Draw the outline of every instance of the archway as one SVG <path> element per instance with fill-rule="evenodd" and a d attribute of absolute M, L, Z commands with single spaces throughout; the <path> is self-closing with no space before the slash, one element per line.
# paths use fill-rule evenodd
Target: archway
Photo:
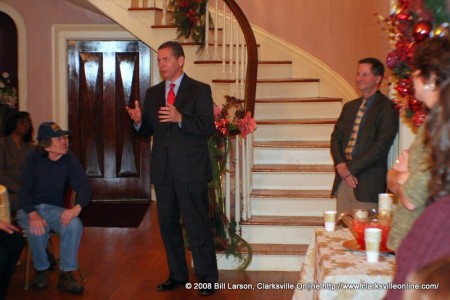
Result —
<path fill-rule="evenodd" d="M 3 135 L 6 121 L 18 108 L 17 86 L 18 88 L 17 71 L 18 67 L 17 60 L 17 31 L 16 26 L 12 18 L 7 15 L 6 13 L 0 12 L 0 93 L 0 136 Z"/>
<path fill-rule="evenodd" d="M 27 110 L 27 76 L 26 55 L 27 51 L 26 34 L 26 28 L 25 23 L 23 19 L 16 9 L 5 3 L 0 2 L 0 11 L 6 14 L 13 20 L 16 27 L 17 33 L 17 78 L 18 84 L 19 106 L 19 110 Z"/>

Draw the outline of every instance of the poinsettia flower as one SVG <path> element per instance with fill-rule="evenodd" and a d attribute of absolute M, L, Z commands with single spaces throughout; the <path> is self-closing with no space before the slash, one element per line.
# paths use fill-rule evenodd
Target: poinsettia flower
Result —
<path fill-rule="evenodd" d="M 222 119 L 216 120 L 215 123 L 216 130 L 224 137 L 226 137 L 229 135 L 229 131 L 228 129 L 229 123 L 228 119 L 224 118 Z"/>
<path fill-rule="evenodd" d="M 426 113 L 422 111 L 417 111 L 413 114 L 412 121 L 413 123 L 416 127 L 420 127 L 424 122 L 426 117 Z"/>
<path fill-rule="evenodd" d="M 239 120 L 238 123 L 239 129 L 241 133 L 241 137 L 245 138 L 248 134 L 253 132 L 256 130 L 257 126 L 256 127 L 256 122 L 251 116 L 251 112 L 248 111 L 245 116 L 245 117 Z"/>
<path fill-rule="evenodd" d="M 217 120 L 219 117 L 222 111 L 222 109 L 216 105 L 214 105 L 213 110 L 214 118 Z"/>

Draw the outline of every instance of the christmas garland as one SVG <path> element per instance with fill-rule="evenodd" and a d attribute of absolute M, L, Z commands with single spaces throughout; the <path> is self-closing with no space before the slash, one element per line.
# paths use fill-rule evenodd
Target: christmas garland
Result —
<path fill-rule="evenodd" d="M 14 82 L 14 75 L 7 72 L 1 72 L 0 75 L 0 104 L 3 104 L 7 106 L 12 109 L 17 109 L 18 105 L 18 102 L 17 89 L 13 82 Z"/>
<path fill-rule="evenodd" d="M 445 0 L 397 0 L 393 12 L 390 16 L 386 17 L 379 16 L 380 23 L 385 24 L 390 39 L 394 45 L 394 49 L 386 56 L 386 64 L 393 74 L 391 81 L 394 87 L 395 93 L 395 97 L 393 100 L 404 122 L 409 125 L 414 129 L 422 125 L 427 113 L 427 109 L 423 103 L 415 99 L 413 85 L 410 76 L 413 66 L 412 60 L 416 46 L 432 36 L 436 35 L 441 36 L 449 34 L 449 16 Z"/>
<path fill-rule="evenodd" d="M 209 185 L 210 213 L 214 227 L 214 238 L 216 250 L 224 253 L 227 258 L 231 255 L 239 261 L 239 269 L 243 270 L 247 268 L 251 262 L 253 253 L 250 244 L 237 233 L 236 229 L 237 225 L 235 221 L 230 221 L 225 214 L 225 196 L 222 185 L 223 177 L 227 170 L 227 163 L 229 158 L 230 144 L 230 136 L 239 135 L 244 138 L 250 133 L 256 131 L 256 123 L 249 112 L 245 113 L 244 109 L 242 105 L 244 101 L 230 96 L 225 96 L 227 102 L 221 107 L 215 106 L 214 109 L 216 132 L 209 138 L 208 145 L 212 168 L 213 178 Z"/>
<path fill-rule="evenodd" d="M 177 38 L 183 38 L 187 39 L 191 38 L 198 46 L 200 51 L 205 47 L 205 41 L 206 7 L 208 0 L 172 0 L 169 2 L 169 6 L 173 11 L 173 17 L 174 23 L 177 27 Z"/>

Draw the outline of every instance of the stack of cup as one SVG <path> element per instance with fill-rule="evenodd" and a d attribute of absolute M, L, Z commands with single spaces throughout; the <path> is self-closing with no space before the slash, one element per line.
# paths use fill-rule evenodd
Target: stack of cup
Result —
<path fill-rule="evenodd" d="M 394 201 L 394 195 L 389 193 L 382 193 L 378 195 L 378 217 L 381 223 L 385 224 L 390 225 L 392 216 L 393 205 Z"/>
<path fill-rule="evenodd" d="M 327 232 L 331 232 L 335 231 L 336 220 L 336 216 L 337 212 L 335 211 L 324 211 L 324 223 L 325 229 Z"/>
<path fill-rule="evenodd" d="M 380 249 L 380 245 L 382 236 L 382 230 L 378 228 L 366 228 L 364 237 L 365 241 L 366 255 L 367 261 L 370 263 L 374 263 L 378 262 Z"/>
<path fill-rule="evenodd" d="M 378 210 L 379 212 L 384 211 L 392 211 L 393 205 L 393 199 L 394 195 L 389 193 L 380 193 L 378 196 Z"/>

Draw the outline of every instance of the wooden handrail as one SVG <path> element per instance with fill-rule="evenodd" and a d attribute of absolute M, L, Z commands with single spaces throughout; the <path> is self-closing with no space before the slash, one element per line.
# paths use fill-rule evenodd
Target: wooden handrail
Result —
<path fill-rule="evenodd" d="M 250 111 L 253 117 L 254 116 L 255 104 L 257 79 L 258 57 L 256 40 L 253 31 L 249 22 L 242 10 L 234 0 L 223 0 L 229 8 L 235 17 L 240 26 L 244 36 L 246 42 L 248 59 L 247 64 L 247 69 L 245 85 L 244 107 L 246 111 Z"/>

